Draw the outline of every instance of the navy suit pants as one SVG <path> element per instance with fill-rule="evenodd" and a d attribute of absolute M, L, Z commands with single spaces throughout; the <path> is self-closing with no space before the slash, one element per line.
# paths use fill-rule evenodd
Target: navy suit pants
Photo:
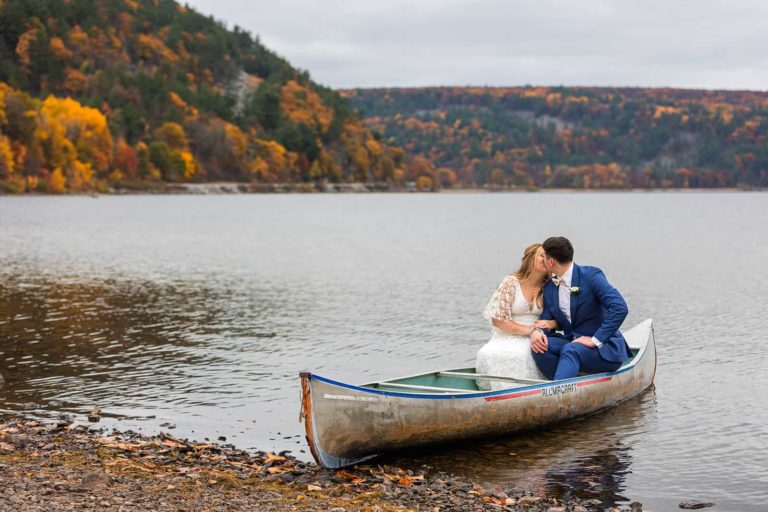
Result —
<path fill-rule="evenodd" d="M 578 343 L 573 343 L 566 339 L 554 336 L 548 336 L 548 350 L 544 353 L 532 353 L 534 360 L 541 371 L 551 380 L 558 380 L 576 377 L 581 372 L 590 374 L 597 373 L 612 372 L 618 369 L 622 364 L 607 361 L 601 358 L 596 348 L 590 348 Z"/>

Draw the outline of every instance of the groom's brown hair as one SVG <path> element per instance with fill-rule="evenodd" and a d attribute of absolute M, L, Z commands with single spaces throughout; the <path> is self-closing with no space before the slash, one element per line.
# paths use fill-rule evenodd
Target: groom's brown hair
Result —
<path fill-rule="evenodd" d="M 555 259 L 559 264 L 565 264 L 573 261 L 574 249 L 570 241 L 564 237 L 550 237 L 543 242 L 542 246 L 547 256 Z"/>

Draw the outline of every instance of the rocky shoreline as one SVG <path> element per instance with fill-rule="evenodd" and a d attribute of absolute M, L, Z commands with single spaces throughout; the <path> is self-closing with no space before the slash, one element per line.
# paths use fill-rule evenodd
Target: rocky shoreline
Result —
<path fill-rule="evenodd" d="M 289 452 L 246 452 L 231 445 L 178 439 L 164 433 L 152 436 L 135 433 L 111 431 L 65 420 L 53 425 L 18 416 L 5 415 L 0 419 L 0 511 L 97 510 L 136 511 L 224 511 L 239 510 L 280 511 L 285 510 L 360 511 L 381 512 L 410 510 L 431 512 L 497 510 L 539 512 L 583 512 L 606 509 L 596 500 L 560 502 L 553 498 L 518 493 L 498 486 L 483 486 L 444 474 L 427 474 L 386 466 L 367 465 L 339 471 L 327 470 L 292 457 Z M 607 510 L 643 510 L 638 502 L 629 508 Z"/>

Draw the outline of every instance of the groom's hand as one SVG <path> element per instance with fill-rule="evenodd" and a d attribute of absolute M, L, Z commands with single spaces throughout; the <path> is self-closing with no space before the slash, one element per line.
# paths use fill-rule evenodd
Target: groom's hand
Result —
<path fill-rule="evenodd" d="M 548 347 L 548 343 L 546 335 L 542 331 L 536 330 L 530 335 L 531 347 L 532 351 L 536 353 L 543 353 L 547 352 Z"/>
<path fill-rule="evenodd" d="M 579 343 L 590 348 L 595 348 L 595 344 L 591 338 L 592 337 L 582 336 L 572 341 L 574 342 L 572 343 Z"/>

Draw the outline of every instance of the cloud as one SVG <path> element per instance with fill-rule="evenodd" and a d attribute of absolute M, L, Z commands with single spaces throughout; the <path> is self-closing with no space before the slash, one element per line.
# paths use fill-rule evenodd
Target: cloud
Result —
<path fill-rule="evenodd" d="M 415 86 L 438 85 L 512 85 L 535 84 L 658 86 L 753 89 L 765 90 L 768 85 L 768 62 L 763 49 L 768 41 L 768 3 L 750 0 L 735 3 L 707 0 L 638 0 L 631 2 L 600 0 L 563 1 L 545 0 L 424 0 L 412 3 L 399 0 L 314 1 L 290 0 L 270 3 L 248 0 L 193 0 L 188 3 L 200 11 L 258 34 L 265 44 L 314 77 L 318 81 L 334 87 Z"/>

